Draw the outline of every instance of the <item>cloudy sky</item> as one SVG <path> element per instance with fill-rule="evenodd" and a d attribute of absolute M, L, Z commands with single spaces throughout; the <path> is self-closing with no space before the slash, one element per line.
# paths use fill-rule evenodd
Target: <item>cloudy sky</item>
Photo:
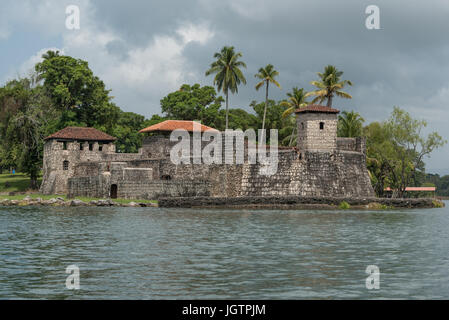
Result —
<path fill-rule="evenodd" d="M 163 96 L 179 88 L 184 83 L 212 84 L 212 79 L 203 76 L 215 53 L 224 45 L 232 45 L 241 52 L 248 67 L 245 72 L 248 84 L 240 89 L 239 94 L 230 98 L 231 107 L 247 108 L 251 100 L 264 100 L 264 91 L 255 91 L 255 74 L 259 67 L 271 63 L 279 70 L 282 89 L 273 88 L 270 93 L 271 98 L 280 99 L 294 86 L 312 89 L 309 83 L 326 64 L 333 64 L 344 71 L 344 78 L 352 81 L 355 85 L 347 90 L 354 96 L 352 100 L 335 100 L 334 106 L 343 110 L 355 110 L 361 113 L 367 122 L 386 119 L 395 104 L 405 109 L 415 117 L 428 120 L 428 130 L 436 130 L 449 141 L 449 35 L 449 1 L 445 0 L 369 0 L 217 0 L 155 0 L 147 1 L 127 0 L 40 0 L 0 0 L 0 85 L 17 76 L 26 76 L 43 53 L 50 49 L 57 49 L 70 56 L 87 60 L 93 70 L 112 91 L 115 101 L 123 110 L 137 112 L 148 117 L 160 111 L 159 101 Z M 449 174 L 449 145 L 433 154 L 427 161 L 428 171 Z M 380 10 L 380 30 L 368 30 L 365 26 L 365 8 L 370 5 L 377 5 Z M 80 7 L 80 30 L 66 29 L 66 8 L 69 4 Z"/>

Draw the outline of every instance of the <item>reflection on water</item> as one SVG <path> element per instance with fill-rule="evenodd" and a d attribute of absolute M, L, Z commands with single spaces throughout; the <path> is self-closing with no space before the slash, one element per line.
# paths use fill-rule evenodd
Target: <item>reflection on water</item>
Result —
<path fill-rule="evenodd" d="M 213 210 L 138 208 L 15 208 L 0 208 L 0 298 L 67 299 L 93 298 L 108 299 L 290 299 L 313 298 L 325 299 L 368 298 L 449 298 L 449 209 L 389 211 L 312 211 L 274 210 Z M 65 287 L 66 267 L 73 264 L 80 266 L 81 290 L 72 292 Z M 381 270 L 380 290 L 367 290 L 365 286 L 365 270 L 368 265 L 377 265 Z"/>

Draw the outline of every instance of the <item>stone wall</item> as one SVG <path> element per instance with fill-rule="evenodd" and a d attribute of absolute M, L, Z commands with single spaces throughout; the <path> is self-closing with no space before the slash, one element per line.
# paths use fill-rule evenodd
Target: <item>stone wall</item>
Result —
<path fill-rule="evenodd" d="M 210 196 L 210 185 L 209 181 L 199 180 L 194 181 L 190 180 L 183 180 L 171 181 L 139 179 L 125 179 L 115 180 L 106 175 L 92 177 L 76 177 L 68 179 L 69 190 L 68 197 L 71 198 L 86 196 L 84 197 L 109 198 L 112 184 L 117 186 L 117 197 L 125 199 L 146 199 L 150 200 L 157 199 L 161 197 L 185 197 Z"/>
<path fill-rule="evenodd" d="M 374 196 L 374 192 L 372 188 L 366 167 L 364 154 L 357 152 L 347 152 L 343 151 L 327 152 L 302 152 L 300 158 L 297 152 L 293 151 L 289 152 L 279 152 L 279 159 L 278 170 L 276 174 L 269 176 L 259 174 L 260 165 L 245 165 L 242 178 L 242 189 L 240 193 L 243 196 L 273 196 L 277 195 L 326 196 L 330 195 L 337 196 Z"/>
<path fill-rule="evenodd" d="M 366 153 L 366 138 L 364 137 L 348 138 L 338 137 L 337 140 L 337 149 L 343 151 L 352 151 L 357 152 Z"/>

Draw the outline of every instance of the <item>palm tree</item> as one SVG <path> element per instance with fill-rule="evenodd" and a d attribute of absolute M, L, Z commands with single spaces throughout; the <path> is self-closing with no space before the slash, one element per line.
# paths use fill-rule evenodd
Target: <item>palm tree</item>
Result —
<path fill-rule="evenodd" d="M 351 95 L 341 90 L 347 85 L 353 86 L 350 80 L 340 80 L 343 72 L 338 70 L 335 66 L 329 65 L 325 67 L 324 73 L 317 73 L 321 80 L 319 81 L 311 81 L 310 83 L 319 89 L 308 93 L 306 96 L 317 96 L 312 102 L 313 103 L 319 102 L 320 103 L 327 99 L 327 106 L 332 108 L 332 102 L 335 95 L 342 98 L 351 99 L 352 97 Z"/>
<path fill-rule="evenodd" d="M 228 97 L 229 91 L 232 93 L 238 93 L 238 85 L 241 83 L 246 84 L 246 80 L 240 68 L 241 67 L 246 68 L 246 64 L 238 59 L 243 56 L 240 52 L 236 53 L 233 46 L 224 46 L 221 51 L 214 54 L 215 61 L 210 65 L 210 69 L 206 71 L 205 75 L 215 74 L 214 83 L 217 87 L 217 90 L 224 92 L 226 99 L 226 129 L 228 129 L 228 125 L 229 101 Z"/>
<path fill-rule="evenodd" d="M 277 86 L 279 88 L 281 88 L 279 83 L 275 80 L 275 77 L 279 75 L 279 72 L 275 70 L 273 65 L 269 64 L 264 68 L 260 68 L 258 72 L 254 77 L 258 78 L 262 80 L 260 82 L 256 84 L 255 88 L 258 90 L 265 84 L 266 84 L 266 96 L 264 112 L 262 126 L 262 134 L 263 134 L 265 127 L 266 114 L 268 105 L 268 96 L 269 84 L 270 82 Z M 262 141 L 264 141 L 262 136 L 261 142 Z"/>
<path fill-rule="evenodd" d="M 363 123 L 365 120 L 361 117 L 359 113 L 352 111 L 351 112 L 343 111 L 342 114 L 338 118 L 338 137 L 357 137 L 361 136 Z"/>
<path fill-rule="evenodd" d="M 303 88 L 299 89 L 297 88 L 299 87 L 294 87 L 291 93 L 287 93 L 288 99 L 289 100 L 283 101 L 279 105 L 288 107 L 288 109 L 283 112 L 282 117 L 284 119 L 291 115 L 295 110 L 306 106 L 310 103 L 306 101 L 306 93 Z"/>
<path fill-rule="evenodd" d="M 292 113 L 297 109 L 307 106 L 310 103 L 306 101 L 306 93 L 303 88 L 299 89 L 296 87 L 294 87 L 291 93 L 287 93 L 288 100 L 280 102 L 280 106 L 284 106 L 289 108 L 283 112 L 282 116 L 283 120 L 289 118 Z M 294 141 L 295 137 L 296 129 L 296 122 L 289 121 L 287 126 L 292 128 L 291 134 L 287 137 L 289 140 L 288 146 L 291 146 Z"/>

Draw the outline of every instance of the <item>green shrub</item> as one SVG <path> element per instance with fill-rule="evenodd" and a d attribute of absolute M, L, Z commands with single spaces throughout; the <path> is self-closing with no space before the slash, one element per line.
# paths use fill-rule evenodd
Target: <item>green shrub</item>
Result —
<path fill-rule="evenodd" d="M 438 200 L 433 200 L 432 203 L 434 208 L 442 208 L 444 207 L 444 203 L 442 201 Z"/>
<path fill-rule="evenodd" d="M 343 210 L 350 209 L 350 207 L 351 207 L 349 203 L 345 201 L 342 201 L 339 205 L 339 209 Z"/>

